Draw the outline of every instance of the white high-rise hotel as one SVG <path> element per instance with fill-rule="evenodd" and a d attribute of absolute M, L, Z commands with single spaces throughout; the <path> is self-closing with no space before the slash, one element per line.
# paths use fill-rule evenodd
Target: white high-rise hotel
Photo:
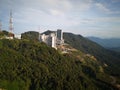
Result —
<path fill-rule="evenodd" d="M 64 43 L 62 30 L 60 29 L 58 29 L 58 30 L 47 35 L 43 34 L 40 34 L 39 37 L 40 42 L 43 42 L 47 44 L 47 45 L 57 49 L 58 44 L 59 45 L 62 45 Z"/>

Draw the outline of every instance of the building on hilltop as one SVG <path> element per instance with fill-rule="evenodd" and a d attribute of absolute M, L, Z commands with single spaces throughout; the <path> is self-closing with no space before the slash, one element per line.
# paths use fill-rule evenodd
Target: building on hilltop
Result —
<path fill-rule="evenodd" d="M 52 33 L 48 35 L 42 34 L 41 36 L 41 33 L 39 38 L 40 42 L 44 42 L 45 43 L 49 46 L 54 47 L 52 48 L 56 48 L 56 35 L 53 33 Z"/>
<path fill-rule="evenodd" d="M 19 39 L 21 39 L 21 34 L 15 34 L 14 38 Z"/>
<path fill-rule="evenodd" d="M 58 29 L 56 33 L 57 35 L 57 45 L 62 45 L 64 42 L 63 37 L 63 33 L 61 29 Z"/>
<path fill-rule="evenodd" d="M 63 30 L 59 29 L 57 31 L 57 38 L 60 40 L 62 40 L 62 31 Z"/>
<path fill-rule="evenodd" d="M 45 43 L 49 46 L 53 47 L 53 48 L 57 49 L 58 44 L 59 45 L 62 45 L 64 43 L 62 30 L 60 29 L 57 30 L 57 31 L 47 34 L 49 35 L 44 34 L 40 34 L 39 37 L 40 42 L 44 42 Z"/>

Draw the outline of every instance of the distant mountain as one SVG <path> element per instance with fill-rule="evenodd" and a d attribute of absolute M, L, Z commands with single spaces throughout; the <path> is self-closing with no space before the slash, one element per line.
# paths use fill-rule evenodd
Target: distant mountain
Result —
<path fill-rule="evenodd" d="M 120 64 L 120 54 L 116 52 L 113 52 L 108 50 L 96 43 L 92 41 L 87 38 L 84 37 L 80 35 L 76 35 L 71 33 L 64 33 L 64 38 L 66 43 L 67 43 L 73 47 L 85 53 L 87 53 L 93 55 L 100 61 L 103 63 L 106 63 L 108 66 L 108 68 L 106 68 L 106 72 L 107 71 L 114 75 L 119 75 L 120 77 L 120 73 L 117 71 L 120 71 L 120 66 L 119 68 Z"/>
<path fill-rule="evenodd" d="M 120 46 L 120 38 L 115 38 L 107 39 L 103 39 L 95 37 L 86 37 L 89 39 L 99 44 L 104 47 L 109 49 L 110 48 L 115 48 Z"/>
<path fill-rule="evenodd" d="M 55 33 L 57 31 L 55 31 L 48 30 L 44 32 L 41 34 L 49 35 L 51 33 Z"/>
<path fill-rule="evenodd" d="M 116 47 L 112 48 L 108 48 L 108 49 L 113 51 L 120 52 L 120 47 Z"/>

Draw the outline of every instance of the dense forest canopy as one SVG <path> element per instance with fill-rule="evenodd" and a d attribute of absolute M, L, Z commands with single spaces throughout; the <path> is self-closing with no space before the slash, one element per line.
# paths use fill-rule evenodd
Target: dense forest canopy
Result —
<path fill-rule="evenodd" d="M 71 33 L 64 33 L 64 36 L 63 34 L 65 42 L 72 46 L 73 47 L 85 53 L 91 54 L 92 55 L 96 57 L 98 61 L 99 60 L 101 63 L 105 63 L 108 64 L 108 68 L 106 68 L 106 71 L 110 73 L 112 75 L 119 76 L 120 78 L 120 53 L 115 52 L 108 50 L 104 48 L 98 44 L 94 42 L 89 40 L 90 39 L 84 38 L 84 37 L 80 35 L 76 35 Z"/>
<path fill-rule="evenodd" d="M 39 34 L 36 32 L 27 32 L 29 33 L 22 34 L 22 38 L 21 40 L 15 39 L 11 40 L 7 39 L 0 39 L 0 89 L 11 90 L 118 90 L 117 84 L 120 84 L 119 70 L 117 74 L 113 64 L 110 63 L 111 66 L 104 65 L 104 63 L 99 60 L 94 57 L 92 53 L 87 55 L 84 51 L 85 48 L 84 48 L 75 47 L 79 50 L 69 53 L 63 54 L 58 50 L 55 50 L 55 49 L 48 46 L 44 43 L 40 43 L 37 39 Z M 75 37 L 71 38 L 67 39 L 68 38 L 64 36 L 65 40 L 67 40 L 70 45 L 74 47 L 70 42 L 71 39 L 74 41 L 78 40 L 83 37 L 77 35 L 77 40 Z M 115 72 L 109 71 L 111 67 Z M 98 50 L 103 49 L 101 46 Z M 119 65 L 119 60 L 116 66 Z M 88 51 L 89 49 L 91 47 L 88 47 Z M 73 42 L 74 44 L 77 42 Z M 83 46 L 84 47 L 84 43 Z"/>

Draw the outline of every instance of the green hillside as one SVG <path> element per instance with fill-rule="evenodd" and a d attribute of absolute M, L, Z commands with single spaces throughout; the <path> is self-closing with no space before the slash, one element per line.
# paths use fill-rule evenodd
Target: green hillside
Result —
<path fill-rule="evenodd" d="M 29 31 L 21 34 L 21 38 L 24 39 L 34 40 L 38 41 L 39 33 L 40 32 L 33 31 Z"/>
<path fill-rule="evenodd" d="M 115 83 L 111 83 L 114 81 L 113 80 L 107 73 L 105 73 L 101 63 L 91 56 L 83 53 L 79 51 L 72 52 L 67 54 L 63 54 L 50 47 L 49 48 L 46 44 L 35 41 L 31 41 L 26 39 L 20 40 L 15 39 L 13 40 L 1 39 L 0 42 L 0 89 L 9 90 L 117 90 L 116 86 L 115 88 Z"/>
<path fill-rule="evenodd" d="M 115 51 L 119 53 L 120 53 L 120 47 L 117 47 L 113 48 L 107 48 L 113 51 Z"/>
<path fill-rule="evenodd" d="M 118 76 L 120 79 L 120 53 L 110 51 L 104 48 L 96 43 L 89 40 L 90 39 L 85 38 L 80 35 L 76 35 L 71 33 L 64 33 L 64 38 L 66 43 L 67 43 L 73 47 L 85 53 L 91 54 L 92 55 L 96 57 L 100 62 L 104 64 L 105 62 L 108 66 L 109 67 L 105 68 L 107 72 L 111 74 L 111 75 Z"/>

